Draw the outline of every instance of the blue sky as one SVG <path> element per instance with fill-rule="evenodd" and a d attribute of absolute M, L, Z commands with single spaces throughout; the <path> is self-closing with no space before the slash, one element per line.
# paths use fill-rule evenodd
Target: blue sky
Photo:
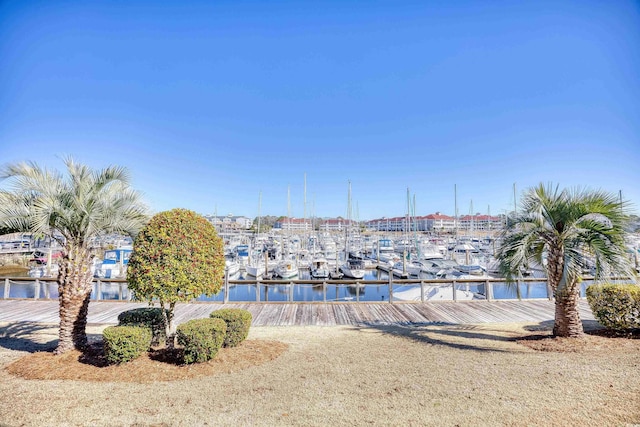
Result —
<path fill-rule="evenodd" d="M 513 184 L 517 193 L 540 182 L 556 182 L 563 187 L 588 186 L 621 194 L 640 209 L 640 4 L 632 1 L 446 2 L 396 1 L 361 2 L 347 1 L 252 1 L 132 2 L 6 1 L 0 3 L 0 164 L 32 160 L 43 166 L 61 169 L 64 154 L 97 168 L 118 163 L 131 169 L 134 184 L 155 212 L 182 206 L 199 212 L 256 216 L 262 191 L 262 214 L 287 215 L 289 187 L 291 216 L 304 216 L 304 177 L 306 173 L 306 216 L 346 216 L 349 180 L 352 188 L 353 216 L 363 220 L 405 214 L 407 187 L 416 201 L 416 214 L 454 213 L 456 186 L 459 212 L 503 213 L 513 206 Z"/>

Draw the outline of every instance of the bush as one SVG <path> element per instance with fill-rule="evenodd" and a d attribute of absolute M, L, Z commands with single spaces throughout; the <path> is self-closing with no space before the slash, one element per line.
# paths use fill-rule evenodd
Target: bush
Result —
<path fill-rule="evenodd" d="M 235 347 L 247 338 L 253 317 L 249 311 L 242 309 L 229 309 L 216 310 L 210 314 L 210 318 L 218 318 L 224 320 L 227 326 L 227 330 L 223 346 L 226 347 Z"/>
<path fill-rule="evenodd" d="M 176 303 L 189 302 L 204 294 L 210 296 L 219 292 L 224 281 L 225 261 L 223 240 L 219 237 L 213 224 L 201 215 L 187 209 L 175 209 L 155 214 L 136 237 L 127 269 L 128 288 L 135 294 L 136 298 L 158 303 L 162 307 L 171 309 L 169 330 L 173 331 L 173 311 Z"/>
<path fill-rule="evenodd" d="M 586 292 L 588 301 L 595 318 L 605 327 L 614 330 L 624 330 L 640 328 L 640 287 L 632 284 L 605 284 L 601 285 L 592 285 L 588 287 Z"/>
<path fill-rule="evenodd" d="M 149 349 L 151 341 L 151 330 L 145 327 L 131 326 L 111 326 L 104 329 L 103 334 L 103 344 L 105 358 L 109 364 L 121 364 L 132 360 L 138 357 Z"/>
<path fill-rule="evenodd" d="M 157 346 L 166 343 L 166 327 L 165 320 L 162 313 L 162 309 L 158 307 L 151 307 L 147 308 L 139 308 L 128 310 L 119 314 L 118 316 L 119 326 L 138 326 L 150 328 L 152 335 L 151 345 Z"/>
<path fill-rule="evenodd" d="M 221 319 L 205 318 L 207 319 L 195 319 L 184 323 L 178 326 L 177 331 L 177 338 L 178 344 L 184 347 L 183 359 L 185 364 L 204 362 L 214 358 L 224 341 L 227 329 L 226 323 Z"/>

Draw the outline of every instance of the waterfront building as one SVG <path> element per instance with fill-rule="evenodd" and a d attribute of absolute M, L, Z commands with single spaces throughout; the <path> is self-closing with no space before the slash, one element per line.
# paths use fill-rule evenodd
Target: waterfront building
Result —
<path fill-rule="evenodd" d="M 505 222 L 503 217 L 499 217 L 487 215 L 483 215 L 478 213 L 474 215 L 466 215 L 459 218 L 459 227 L 461 230 L 472 231 L 493 231 L 503 229 Z"/>
<path fill-rule="evenodd" d="M 456 221 L 455 217 L 453 217 L 436 212 L 436 213 L 427 215 L 421 218 L 423 221 L 425 227 L 424 231 L 445 232 L 451 232 L 455 231 L 456 227 Z"/>
<path fill-rule="evenodd" d="M 226 216 L 219 216 L 205 215 L 204 217 L 210 222 L 214 225 L 219 232 L 227 231 L 231 231 L 246 230 L 250 229 L 253 223 L 252 219 L 242 216 L 234 216 L 230 214 Z"/>
<path fill-rule="evenodd" d="M 389 218 L 384 217 L 379 219 L 370 220 L 365 223 L 366 228 L 371 231 L 398 232 L 428 232 L 451 233 L 457 229 L 461 231 L 485 231 L 498 230 L 502 228 L 504 224 L 504 217 L 477 214 L 460 217 L 457 221 L 455 217 L 436 212 L 436 213 L 423 216 L 410 217 L 406 216 Z"/>
<path fill-rule="evenodd" d="M 357 224 L 355 221 L 339 217 L 334 219 L 326 219 L 322 220 L 319 226 L 320 231 L 332 232 L 338 232 L 345 231 L 349 227 L 355 229 Z"/>
<path fill-rule="evenodd" d="M 275 230 L 292 231 L 312 231 L 312 219 L 306 219 L 283 217 L 275 222 L 274 227 Z"/>

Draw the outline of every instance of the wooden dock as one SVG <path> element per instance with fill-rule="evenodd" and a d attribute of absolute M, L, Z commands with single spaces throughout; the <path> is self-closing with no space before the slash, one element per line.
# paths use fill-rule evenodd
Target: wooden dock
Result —
<path fill-rule="evenodd" d="M 321 303 L 314 304 L 278 303 L 231 303 L 227 304 L 207 303 L 177 304 L 175 320 L 177 324 L 191 319 L 207 317 L 212 311 L 223 308 L 241 308 L 250 311 L 253 316 L 253 326 L 301 326 L 314 325 L 319 326 L 389 324 L 461 324 L 523 322 L 537 323 L 554 320 L 554 302 L 546 299 L 534 300 L 434 302 L 422 303 Z M 20 300 L 0 300 L 0 322 L 22 322 L 59 323 L 58 301 Z M 89 304 L 88 324 L 116 324 L 118 314 L 129 309 L 148 306 L 144 303 L 94 301 Z M 585 299 L 579 301 L 581 320 L 595 320 Z"/>

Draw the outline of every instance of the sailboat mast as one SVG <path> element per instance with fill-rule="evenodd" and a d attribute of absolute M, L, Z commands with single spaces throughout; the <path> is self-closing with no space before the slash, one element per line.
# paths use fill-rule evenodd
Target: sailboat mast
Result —
<path fill-rule="evenodd" d="M 260 233 L 261 221 L 261 203 L 262 193 L 260 190 L 259 194 L 259 198 L 258 217 L 258 227 L 257 231 L 256 236 Z"/>
<path fill-rule="evenodd" d="M 454 218 L 455 238 L 457 244 L 458 238 L 458 216 L 457 195 L 457 184 L 454 184 Z"/>
<path fill-rule="evenodd" d="M 348 184 L 348 192 L 347 215 L 347 224 L 345 228 L 345 262 L 347 262 L 348 258 L 349 231 L 349 229 L 351 225 L 351 209 L 352 211 L 351 204 L 351 182 L 349 179 Z"/>
<path fill-rule="evenodd" d="M 515 221 L 517 214 L 517 208 L 516 191 L 516 183 L 514 183 L 513 186 L 514 205 L 514 221 Z"/>
<path fill-rule="evenodd" d="M 421 257 L 417 234 L 418 228 L 416 212 L 416 199 L 415 192 L 413 196 L 412 210 L 413 222 L 414 240 L 415 248 L 417 256 L 417 259 L 420 259 Z"/>
<path fill-rule="evenodd" d="M 405 224 L 405 231 L 407 237 L 409 235 L 410 227 L 410 190 L 408 186 L 407 188 L 407 212 Z"/>

